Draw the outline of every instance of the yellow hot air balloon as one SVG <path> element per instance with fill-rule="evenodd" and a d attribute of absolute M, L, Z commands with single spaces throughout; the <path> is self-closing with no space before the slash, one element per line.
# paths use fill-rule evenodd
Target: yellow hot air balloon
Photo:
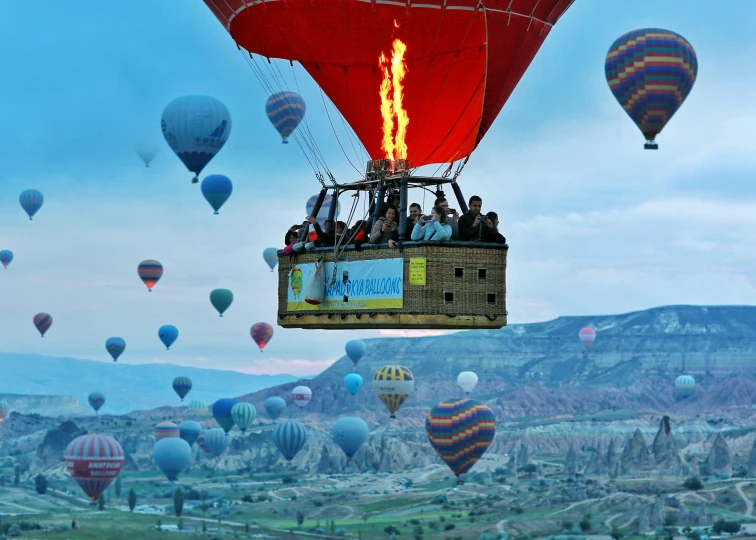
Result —
<path fill-rule="evenodd" d="M 290 287 L 296 299 L 298 300 L 301 294 L 303 286 L 303 277 L 301 269 L 299 267 L 295 267 L 291 270 Z"/>
<path fill-rule="evenodd" d="M 414 385 L 414 377 L 412 373 L 408 368 L 398 365 L 386 365 L 376 371 L 373 377 L 373 386 L 378 396 L 391 414 L 391 418 L 396 418 L 395 414 L 409 396 L 413 389 Z"/>

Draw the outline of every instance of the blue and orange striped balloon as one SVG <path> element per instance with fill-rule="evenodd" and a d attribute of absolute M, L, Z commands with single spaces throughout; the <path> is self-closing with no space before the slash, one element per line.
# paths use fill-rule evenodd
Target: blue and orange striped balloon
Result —
<path fill-rule="evenodd" d="M 284 143 L 288 143 L 287 139 L 296 128 L 305 116 L 306 108 L 305 102 L 299 94 L 288 91 L 278 92 L 270 96 L 266 103 L 266 114 L 273 125 L 281 135 Z"/>
<path fill-rule="evenodd" d="M 469 471 L 489 447 L 496 433 L 496 422 L 493 413 L 486 405 L 470 399 L 465 399 L 446 400 L 439 403 L 429 412 L 426 421 L 426 433 L 433 448 L 446 463 L 457 477 Z"/>
<path fill-rule="evenodd" d="M 658 149 L 655 139 L 679 108 L 690 92 L 697 77 L 698 63 L 696 54 L 690 43 L 679 34 L 668 30 L 650 28 L 631 31 L 618 38 L 610 48 L 605 61 L 605 75 L 612 93 L 646 138 L 645 149 Z"/>
<path fill-rule="evenodd" d="M 161 263 L 155 260 L 143 260 L 138 266 L 138 274 L 151 293 L 151 290 L 163 275 L 163 267 Z"/>

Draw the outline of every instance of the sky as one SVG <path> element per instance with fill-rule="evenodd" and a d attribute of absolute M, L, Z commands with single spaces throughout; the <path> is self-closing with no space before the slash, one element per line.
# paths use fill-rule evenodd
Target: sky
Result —
<path fill-rule="evenodd" d="M 314 375 L 342 356 L 348 339 L 421 334 L 416 331 L 318 331 L 276 327 L 276 277 L 261 259 L 264 247 L 282 247 L 285 229 L 304 218 L 304 202 L 320 189 L 309 164 L 296 144 L 283 145 L 263 111 L 267 94 L 225 30 L 200 0 L 134 0 L 118 3 L 44 0 L 0 3 L 0 249 L 11 249 L 16 257 L 7 271 L 0 271 L 0 351 L 110 360 L 103 345 L 109 336 L 123 336 L 128 346 L 119 363 L 165 362 L 254 373 Z M 756 75 L 751 67 L 756 48 L 752 33 L 756 2 L 729 0 L 726 9 L 712 10 L 710 1 L 686 0 L 616 2 L 576 0 L 554 29 L 459 178 L 465 196 L 481 195 L 485 211 L 496 210 L 509 245 L 507 286 L 509 323 L 545 321 L 559 316 L 620 313 L 671 304 L 756 304 L 756 155 L 754 142 Z M 609 91 L 602 66 L 609 46 L 621 34 L 640 27 L 663 27 L 685 35 L 697 51 L 700 73 L 690 96 L 659 137 L 659 151 L 643 151 L 643 138 Z M 233 195 L 216 217 L 186 170 L 161 137 L 160 118 L 164 106 L 177 96 L 199 93 L 218 97 L 231 111 L 233 126 L 228 142 L 203 172 L 225 174 L 235 182 Z M 331 129 L 317 86 L 301 68 L 281 63 L 282 72 L 308 102 L 307 122 L 337 180 L 358 179 Z M 135 273 L 139 261 L 160 259 L 166 274 L 150 294 Z M 45 195 L 44 207 L 30 222 L 17 202 L 24 189 L 40 189 Z M 258 320 L 273 324 L 276 332 L 264 354 L 258 353 L 248 331 Z M 220 287 L 232 289 L 236 299 L 222 319 L 208 303 L 210 290 Z M 177 326 L 181 335 L 169 352 L 160 344 L 156 331 L 163 323 Z M 31 322 L 37 312 L 50 312 L 55 323 L 42 340 Z M 144 168 L 135 151 L 140 145 L 160 149 L 150 168 Z"/>

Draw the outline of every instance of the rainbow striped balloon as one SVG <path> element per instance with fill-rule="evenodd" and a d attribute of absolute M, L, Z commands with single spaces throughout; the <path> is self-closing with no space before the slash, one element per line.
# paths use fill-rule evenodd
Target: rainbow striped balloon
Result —
<path fill-rule="evenodd" d="M 287 139 L 296 128 L 305 116 L 306 108 L 305 102 L 299 94 L 288 91 L 278 92 L 270 96 L 266 103 L 266 113 L 270 121 L 282 137 L 282 143 L 288 143 Z"/>
<path fill-rule="evenodd" d="M 690 43 L 679 34 L 668 30 L 649 28 L 631 31 L 618 38 L 612 45 L 606 57 L 605 66 L 606 78 L 612 93 L 646 138 L 645 149 L 658 149 L 655 139 L 679 108 L 690 92 L 697 77 L 698 63 L 696 54 Z"/>
<path fill-rule="evenodd" d="M 496 433 L 496 423 L 493 413 L 486 405 L 470 399 L 445 400 L 439 403 L 429 412 L 426 421 L 426 433 L 433 448 L 446 463 L 457 477 L 469 471 L 489 447 Z"/>

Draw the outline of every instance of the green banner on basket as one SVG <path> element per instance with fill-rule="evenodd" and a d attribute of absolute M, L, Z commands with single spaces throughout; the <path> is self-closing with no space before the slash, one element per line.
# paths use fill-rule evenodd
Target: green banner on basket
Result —
<path fill-rule="evenodd" d="M 327 286 L 325 300 L 321 305 L 311 305 L 306 303 L 303 294 L 304 284 L 315 267 L 314 264 L 296 264 L 289 273 L 288 288 L 287 311 L 316 311 L 325 309 L 356 310 L 403 308 L 403 278 L 404 262 L 403 257 L 377 260 L 330 263 L 325 263 L 325 271 Z M 334 266 L 336 266 L 336 273 L 334 282 Z"/>

